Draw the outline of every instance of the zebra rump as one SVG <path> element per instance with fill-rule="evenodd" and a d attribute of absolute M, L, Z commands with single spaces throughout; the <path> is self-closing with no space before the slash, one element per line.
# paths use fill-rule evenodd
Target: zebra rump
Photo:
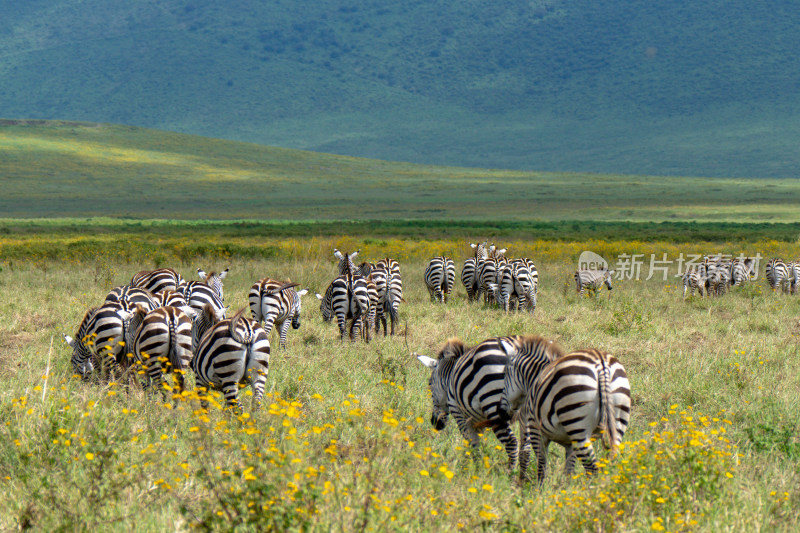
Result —
<path fill-rule="evenodd" d="M 263 322 L 263 327 L 269 336 L 273 327 L 277 323 L 281 347 L 285 349 L 289 325 L 294 329 L 299 329 L 300 325 L 301 303 L 301 297 L 307 293 L 305 289 L 299 292 L 295 290 L 299 283 L 283 282 L 268 278 L 263 278 L 254 284 L 251 288 L 248 295 L 249 304 L 253 319 L 257 322 Z"/>
<path fill-rule="evenodd" d="M 184 373 L 189 369 L 192 357 L 192 319 L 180 308 L 169 306 L 162 306 L 148 313 L 144 316 L 132 342 L 132 350 L 134 361 L 143 365 L 148 377 L 146 381 L 164 385 L 166 391 L 167 373 L 174 373 L 178 384 L 178 392 L 185 389 Z"/>
<path fill-rule="evenodd" d="M 430 295 L 432 301 L 446 303 L 455 285 L 455 264 L 451 258 L 444 256 L 431 258 L 424 274 L 424 281 Z"/>

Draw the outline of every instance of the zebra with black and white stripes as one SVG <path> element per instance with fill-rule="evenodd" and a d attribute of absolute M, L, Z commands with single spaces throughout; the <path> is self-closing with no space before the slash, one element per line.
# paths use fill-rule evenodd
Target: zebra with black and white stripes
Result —
<path fill-rule="evenodd" d="M 740 286 L 751 279 L 755 274 L 755 259 L 752 257 L 738 257 L 733 259 L 731 266 L 731 282 L 733 286 Z"/>
<path fill-rule="evenodd" d="M 85 314 L 77 330 L 75 338 L 65 335 L 64 339 L 73 350 L 71 361 L 74 372 L 85 379 L 93 373 L 96 367 L 100 369 L 104 378 L 112 375 L 116 378 L 120 377 L 124 368 L 128 366 L 125 346 L 129 336 L 128 330 L 133 313 L 117 302 L 105 302 L 102 306 L 90 308 Z"/>
<path fill-rule="evenodd" d="M 480 285 L 478 277 L 478 270 L 482 262 L 488 257 L 487 242 L 477 244 L 471 243 L 469 244 L 474 251 L 474 255 L 464 261 L 461 274 L 461 279 L 462 283 L 465 287 L 467 293 L 468 301 L 478 300 L 480 292 Z"/>
<path fill-rule="evenodd" d="M 422 355 L 414 354 L 421 363 L 432 370 L 429 383 L 433 404 L 431 423 L 438 432 L 445 428 L 448 416 L 452 416 L 464 438 L 476 449 L 479 444 L 477 429 L 490 426 L 506 450 L 509 460 L 509 469 L 516 467 L 518 453 L 517 440 L 511 427 L 510 419 L 501 408 L 504 386 L 504 374 L 509 354 L 514 352 L 510 345 L 516 346 L 517 337 L 497 337 L 488 339 L 469 349 L 458 339 L 448 340 L 436 359 Z"/>
<path fill-rule="evenodd" d="M 706 273 L 705 266 L 701 264 L 687 266 L 682 278 L 683 284 L 683 298 L 686 299 L 687 291 L 690 291 L 690 295 L 694 296 L 695 291 L 697 290 L 701 297 L 705 297 L 706 291 Z"/>
<path fill-rule="evenodd" d="M 504 416 L 509 420 L 514 414 L 513 406 L 523 399 L 518 415 L 524 430 L 524 442 L 520 459 L 520 478 L 527 479 L 528 449 L 532 445 L 537 457 L 537 477 L 540 485 L 546 477 L 547 451 L 551 440 L 565 447 L 566 457 L 565 473 L 571 475 L 577 458 L 581 460 L 588 474 L 597 471 L 595 452 L 590 439 L 597 432 L 602 433 L 604 445 L 614 453 L 628 427 L 631 413 L 630 384 L 624 367 L 614 356 L 596 349 L 585 349 L 556 357 L 543 366 L 541 357 L 530 355 L 511 356 L 506 372 L 503 402 Z"/>
<path fill-rule="evenodd" d="M 250 383 L 253 390 L 253 408 L 260 406 L 269 369 L 270 345 L 267 334 L 257 322 L 243 316 L 246 308 L 242 308 L 232 319 L 220 321 L 205 334 L 191 363 L 197 387 L 205 389 L 222 389 L 227 406 L 237 411 L 241 410 L 238 398 L 240 384 Z M 209 405 L 206 399 L 200 400 L 204 409 Z"/>
<path fill-rule="evenodd" d="M 143 288 L 131 285 L 126 285 L 113 288 L 105 297 L 105 302 L 114 302 L 118 303 L 128 310 L 133 310 L 138 305 L 145 307 L 149 311 L 154 309 L 159 306 L 158 301 L 158 296 Z"/>
<path fill-rule="evenodd" d="M 517 310 L 527 309 L 530 313 L 534 313 L 536 305 L 538 286 L 538 270 L 532 274 L 526 263 L 521 261 L 516 261 L 507 264 L 502 267 L 499 277 L 499 283 L 489 283 L 489 289 L 499 305 L 503 307 L 505 312 L 509 312 L 512 300 L 517 299 Z"/>
<path fill-rule="evenodd" d="M 198 268 L 197 273 L 203 283 L 212 289 L 222 303 L 224 302 L 223 281 L 227 276 L 229 272 L 229 268 L 227 268 L 223 271 L 218 273 L 212 271 L 208 274 L 200 268 Z"/>
<path fill-rule="evenodd" d="M 379 303 L 379 296 L 377 286 L 374 281 L 371 273 L 364 278 L 367 285 L 367 291 L 369 299 L 369 310 L 366 317 L 366 323 L 362 330 L 362 335 L 367 343 L 371 340 L 373 332 L 376 331 L 376 320 Z"/>
<path fill-rule="evenodd" d="M 205 305 L 209 305 L 216 311 L 220 311 L 224 312 L 226 308 L 221 298 L 213 288 L 202 281 L 190 281 L 183 285 L 181 292 L 188 306 L 199 312 Z"/>
<path fill-rule="evenodd" d="M 389 258 L 385 258 L 375 262 L 375 268 L 372 273 L 372 278 L 376 285 L 379 296 L 379 307 L 377 311 L 377 319 L 379 322 L 376 326 L 376 334 L 379 330 L 379 326 L 383 325 L 384 335 L 387 336 L 387 320 L 386 315 L 389 315 L 391 326 L 391 335 L 395 334 L 396 323 L 399 321 L 399 305 L 403 298 L 402 281 L 399 264 L 396 260 Z"/>
<path fill-rule="evenodd" d="M 180 308 L 171 306 L 162 306 L 148 313 L 144 316 L 132 342 L 132 351 L 135 362 L 141 363 L 148 377 L 147 381 L 161 386 L 166 400 L 166 391 L 171 388 L 168 383 L 168 375 L 174 374 L 178 385 L 178 392 L 184 391 L 185 385 L 184 374 L 190 367 L 192 356 L 192 334 L 193 322 L 191 317 Z"/>
<path fill-rule="evenodd" d="M 779 287 L 782 293 L 786 293 L 790 290 L 791 280 L 790 275 L 793 273 L 789 271 L 789 267 L 783 260 L 776 258 L 771 258 L 767 263 L 765 269 L 767 282 L 769 283 L 770 287 L 774 293 Z"/>
<path fill-rule="evenodd" d="M 607 270 L 579 270 L 574 273 L 574 277 L 576 284 L 576 291 L 580 297 L 583 297 L 586 291 L 589 290 L 596 296 L 597 292 L 604 284 L 610 292 L 613 288 L 611 284 L 611 276 L 612 272 Z"/>
<path fill-rule="evenodd" d="M 339 261 L 337 266 L 339 275 L 344 275 L 348 273 L 352 274 L 356 274 L 357 268 L 353 260 L 359 254 L 360 250 L 358 250 L 349 254 L 340 252 L 338 249 L 334 249 L 333 253 L 337 260 Z"/>
<path fill-rule="evenodd" d="M 347 324 L 348 320 L 352 321 L 350 328 L 350 340 L 355 342 L 358 338 L 363 322 L 368 316 L 370 303 L 369 298 L 368 286 L 365 278 L 347 273 L 334 279 L 327 289 L 324 296 L 317 293 L 316 297 L 321 301 L 320 308 L 323 320 L 329 321 L 336 317 L 342 341 L 347 340 Z"/>
<path fill-rule="evenodd" d="M 153 270 L 147 270 L 141 271 L 134 275 L 128 285 L 139 287 L 147 290 L 154 294 L 156 294 L 164 290 L 177 290 L 186 282 L 182 276 L 175 270 L 171 268 L 160 268 Z"/>
<path fill-rule="evenodd" d="M 249 291 L 248 298 L 253 320 L 259 323 L 263 323 L 263 327 L 269 336 L 274 325 L 278 326 L 280 348 L 286 349 L 286 341 L 290 324 L 293 329 L 299 329 L 301 323 L 300 319 L 301 311 L 301 297 L 307 293 L 307 288 L 300 291 L 295 289 L 300 283 L 284 282 L 268 278 L 263 278 L 254 284 Z"/>
<path fill-rule="evenodd" d="M 428 264 L 424 275 L 424 281 L 430 295 L 432 301 L 446 303 L 450 296 L 455 284 L 455 264 L 451 258 L 444 256 L 439 256 L 431 259 Z"/>

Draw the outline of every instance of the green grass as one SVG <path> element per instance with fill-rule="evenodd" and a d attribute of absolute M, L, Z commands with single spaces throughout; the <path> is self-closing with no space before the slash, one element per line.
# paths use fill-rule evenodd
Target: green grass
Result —
<path fill-rule="evenodd" d="M 771 294 L 762 279 L 719 299 L 682 299 L 676 281 L 622 281 L 596 299 L 577 299 L 569 282 L 572 243 L 553 243 L 555 249 L 535 256 L 542 282 L 536 315 L 511 314 L 466 303 L 462 286 L 446 306 L 431 304 L 422 283 L 427 248 L 402 260 L 405 299 L 399 335 L 365 344 L 340 344 L 335 326 L 321 322 L 315 298 L 305 297 L 301 329 L 290 331 L 288 350 L 273 350 L 264 408 L 241 420 L 213 408 L 205 418 L 191 400 L 179 401 L 173 410 L 139 390 L 73 380 L 62 333 L 72 333 L 87 307 L 99 302 L 108 289 L 154 263 L 154 255 L 119 259 L 124 238 L 96 243 L 95 258 L 5 260 L 0 273 L 0 475 L 0 529 L 162 531 L 166 529 L 263 530 L 269 528 L 323 531 L 380 530 L 637 530 L 701 531 L 744 530 L 795 531 L 799 526 L 796 512 L 800 366 L 797 322 L 800 312 L 798 298 Z M 471 345 L 495 334 L 537 333 L 556 340 L 567 349 L 596 346 L 616 354 L 630 375 L 633 404 L 632 424 L 620 455 L 594 479 L 562 477 L 562 452 L 551 446 L 551 474 L 543 489 L 513 485 L 505 470 L 505 455 L 492 435 L 485 435 L 474 462 L 452 423 L 438 434 L 429 425 L 428 373 L 409 353 L 434 354 L 447 338 L 456 335 Z M 224 289 L 231 311 L 245 305 L 249 284 L 263 276 L 290 278 L 319 292 L 335 274 L 331 246 L 364 244 L 350 237 L 323 239 L 298 240 L 296 253 L 269 258 L 196 254 L 181 261 L 156 246 L 152 250 L 183 272 L 231 267 Z M 361 252 L 369 260 L 400 246 L 390 242 Z M 468 254 L 463 243 L 453 251 L 458 260 Z M 768 241 L 748 244 L 758 250 L 772 246 Z M 681 244 L 675 250 L 693 251 L 697 244 Z"/>
<path fill-rule="evenodd" d="M 4 162 L 0 212 L 11 218 L 72 217 L 151 218 L 308 221 L 445 221 L 482 222 L 484 226 L 566 221 L 671 222 L 798 223 L 800 218 L 795 207 L 800 197 L 800 183 L 795 180 L 757 180 L 529 172 L 416 165 L 275 148 L 129 127 L 98 124 L 4 121 L 0 126 L 0 153 Z"/>

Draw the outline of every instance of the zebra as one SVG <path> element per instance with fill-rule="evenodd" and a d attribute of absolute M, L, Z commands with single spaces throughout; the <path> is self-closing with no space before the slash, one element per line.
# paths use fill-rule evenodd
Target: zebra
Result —
<path fill-rule="evenodd" d="M 790 288 L 791 279 L 790 278 L 791 273 L 788 266 L 783 260 L 776 258 L 772 258 L 767 263 L 765 268 L 766 274 L 766 278 L 773 292 L 775 292 L 780 286 L 782 293 L 785 294 Z"/>
<path fill-rule="evenodd" d="M 339 275 L 344 275 L 348 273 L 355 274 L 357 269 L 353 261 L 354 258 L 359 254 L 360 250 L 354 252 L 349 254 L 346 253 L 342 254 L 338 249 L 334 249 L 333 253 L 337 260 L 339 261 L 338 266 Z"/>
<path fill-rule="evenodd" d="M 191 281 L 184 284 L 179 292 L 183 295 L 187 305 L 199 312 L 205 305 L 211 305 L 216 311 L 225 310 L 226 308 L 221 297 L 217 293 L 214 289 L 202 281 Z"/>
<path fill-rule="evenodd" d="M 501 401 L 503 393 L 504 373 L 510 350 L 502 345 L 515 343 L 515 337 L 496 337 L 487 339 L 472 348 L 467 348 L 461 340 L 453 338 L 447 341 L 436 359 L 424 355 L 414 354 L 421 363 L 432 370 L 428 383 L 432 395 L 433 405 L 431 423 L 437 431 L 443 430 L 450 414 L 456 422 L 463 437 L 476 449 L 479 444 L 477 429 L 490 427 L 506 450 L 511 471 L 515 468 L 518 455 L 517 440 L 511 427 L 510 420 L 501 409 Z"/>
<path fill-rule="evenodd" d="M 372 337 L 372 333 L 376 326 L 376 319 L 379 302 L 379 296 L 377 286 L 374 281 L 371 274 L 365 277 L 367 285 L 367 291 L 369 299 L 369 310 L 366 317 L 366 325 L 363 327 L 362 332 L 365 342 L 369 343 Z"/>
<path fill-rule="evenodd" d="M 755 259 L 751 257 L 734 258 L 731 267 L 731 278 L 733 286 L 741 286 L 745 281 L 749 281 L 755 274 L 754 268 L 755 266 Z"/>
<path fill-rule="evenodd" d="M 788 263 L 787 264 L 788 273 L 789 281 L 789 290 L 791 294 L 795 294 L 800 286 L 800 261 L 793 261 Z"/>
<path fill-rule="evenodd" d="M 604 270 L 579 270 L 574 273 L 574 278 L 576 282 L 576 291 L 580 297 L 583 297 L 587 289 L 596 295 L 598 289 L 602 289 L 602 285 L 606 285 L 609 291 L 613 290 L 611 283 L 611 277 L 612 271 Z"/>
<path fill-rule="evenodd" d="M 183 293 L 179 291 L 164 290 L 154 295 L 154 301 L 157 307 L 161 307 L 170 306 L 179 308 L 191 318 L 194 317 L 197 312 L 194 308 L 190 307 Z"/>
<path fill-rule="evenodd" d="M 223 281 L 227 276 L 230 268 L 226 268 L 223 272 L 216 273 L 212 271 L 208 274 L 200 268 L 198 268 L 197 273 L 201 280 L 215 292 L 220 301 L 224 302 L 223 285 Z"/>
<path fill-rule="evenodd" d="M 478 300 L 480 290 L 480 284 L 478 278 L 478 270 L 482 262 L 488 257 L 487 242 L 477 244 L 471 243 L 469 244 L 474 251 L 474 255 L 464 261 L 461 276 L 462 283 L 465 287 L 467 293 L 468 301 Z"/>
<path fill-rule="evenodd" d="M 340 332 L 341 340 L 345 340 L 347 336 L 347 321 L 352 320 L 350 331 L 350 338 L 353 342 L 358 338 L 363 320 L 368 315 L 370 303 L 367 281 L 362 277 L 353 275 L 349 273 L 338 277 L 329 285 L 324 296 L 317 293 L 316 296 L 321 302 L 320 308 L 324 321 L 329 321 L 336 317 Z"/>
<path fill-rule="evenodd" d="M 197 387 L 203 389 L 218 388 L 223 391 L 227 406 L 237 411 L 241 411 L 238 398 L 239 385 L 249 382 L 253 389 L 253 408 L 260 406 L 269 369 L 270 345 L 267 333 L 257 322 L 243 316 L 246 308 L 242 308 L 232 319 L 223 320 L 214 325 L 204 336 L 191 363 Z M 202 407 L 207 409 L 208 401 L 204 398 L 201 402 Z"/>
<path fill-rule="evenodd" d="M 586 349 L 555 357 L 544 366 L 541 356 L 526 354 L 512 357 L 506 368 L 502 405 L 505 417 L 509 419 L 514 415 L 513 406 L 524 396 L 518 416 L 524 429 L 524 442 L 520 456 L 520 478 L 526 481 L 529 450 L 531 443 L 537 457 L 537 478 L 540 485 L 546 476 L 547 450 L 551 441 L 561 444 L 565 449 L 566 458 L 565 473 L 571 475 L 576 459 L 580 458 L 587 473 L 593 473 L 597 470 L 595 454 L 590 438 L 595 432 L 602 432 L 604 445 L 614 454 L 629 424 L 631 403 L 629 381 L 623 365 L 611 354 L 595 349 Z"/>
<path fill-rule="evenodd" d="M 500 283 L 489 283 L 489 289 L 497 301 L 503 308 L 505 312 L 509 311 L 512 298 L 516 298 L 518 311 L 527 308 L 531 314 L 535 311 L 538 286 L 538 272 L 532 275 L 526 264 L 522 262 L 512 262 L 502 268 L 499 276 Z"/>
<path fill-rule="evenodd" d="M 687 289 L 693 297 L 696 289 L 701 297 L 705 297 L 706 291 L 706 270 L 704 265 L 700 264 L 696 265 L 687 266 L 686 270 L 683 275 L 683 298 L 686 299 Z"/>
<path fill-rule="evenodd" d="M 731 281 L 731 265 L 724 262 L 719 262 L 707 265 L 706 270 L 706 287 L 708 295 L 719 296 L 724 295 Z"/>
<path fill-rule="evenodd" d="M 356 269 L 354 273 L 365 278 L 369 276 L 374 269 L 376 264 L 369 262 L 365 261 L 360 264 Z"/>
<path fill-rule="evenodd" d="M 105 302 L 117 302 L 128 310 L 133 310 L 138 304 L 146 307 L 148 311 L 158 307 L 157 296 L 146 289 L 131 285 L 125 285 L 113 288 L 105 297 Z"/>
<path fill-rule="evenodd" d="M 489 252 L 489 257 L 481 263 L 478 269 L 478 280 L 480 288 L 480 292 L 484 292 L 484 300 L 486 304 L 492 304 L 496 303 L 495 296 L 490 288 L 490 284 L 499 284 L 502 268 L 509 262 L 504 256 L 506 249 L 497 250 L 493 244 Z"/>
<path fill-rule="evenodd" d="M 118 379 L 121 375 L 122 371 L 127 365 L 124 348 L 129 337 L 128 330 L 133 313 L 117 302 L 105 302 L 102 306 L 90 308 L 85 314 L 78 327 L 75 338 L 65 335 L 64 340 L 73 350 L 71 358 L 71 363 L 75 373 L 86 379 L 93 373 L 96 366 L 100 368 L 104 376 L 113 375 Z"/>
<path fill-rule="evenodd" d="M 156 294 L 164 290 L 177 290 L 186 282 L 182 276 L 175 270 L 170 268 L 161 268 L 153 270 L 147 270 L 141 271 L 134 275 L 128 285 L 139 287 L 150 291 L 151 293 Z"/>
<path fill-rule="evenodd" d="M 219 322 L 225 319 L 225 309 L 217 309 L 210 304 L 206 304 L 198 310 L 190 309 L 194 314 L 187 313 L 192 319 L 192 352 L 196 353 L 198 347 L 205 334 L 214 326 Z"/>
<path fill-rule="evenodd" d="M 426 269 L 424 276 L 424 281 L 427 287 L 432 301 L 437 301 L 445 304 L 455 286 L 455 264 L 451 258 L 444 256 L 439 256 L 431 259 Z"/>
<path fill-rule="evenodd" d="M 145 315 L 132 341 L 132 350 L 134 361 L 143 365 L 148 376 L 147 381 L 163 385 L 166 402 L 167 377 L 166 373 L 171 372 L 175 374 L 178 385 L 178 392 L 183 391 L 185 386 L 184 374 L 189 368 L 192 357 L 192 336 L 193 322 L 191 317 L 180 308 L 171 306 L 161 306 Z"/>
<path fill-rule="evenodd" d="M 278 325 L 280 347 L 286 350 L 286 341 L 289 325 L 294 329 L 299 329 L 300 325 L 301 303 L 301 297 L 307 293 L 307 288 L 297 292 L 294 288 L 300 284 L 289 282 L 283 282 L 268 278 L 263 278 L 254 284 L 249 291 L 248 298 L 253 320 L 259 323 L 263 323 L 263 327 L 267 334 L 271 333 L 274 324 Z"/>
<path fill-rule="evenodd" d="M 402 282 L 399 263 L 395 260 L 390 258 L 385 258 L 376 262 L 375 267 L 372 273 L 372 278 L 376 285 L 379 296 L 379 306 L 377 310 L 377 319 L 380 323 L 376 325 L 376 333 L 379 332 L 379 327 L 382 323 L 385 337 L 387 334 L 387 320 L 386 315 L 389 314 L 391 325 L 391 335 L 395 335 L 395 328 L 398 321 L 398 308 L 401 301 L 403 301 Z"/>

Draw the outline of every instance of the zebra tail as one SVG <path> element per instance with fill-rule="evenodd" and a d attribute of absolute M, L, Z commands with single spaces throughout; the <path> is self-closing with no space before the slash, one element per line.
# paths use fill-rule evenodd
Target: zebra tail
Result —
<path fill-rule="evenodd" d="M 247 308 L 241 308 L 231 320 L 229 326 L 229 336 L 237 342 L 241 344 L 246 344 L 250 342 L 250 339 L 241 337 L 237 332 L 236 329 L 246 309 Z"/>
<path fill-rule="evenodd" d="M 600 359 L 601 365 L 599 376 L 599 388 L 601 407 L 601 418 L 600 425 L 603 432 L 603 442 L 605 447 L 611 450 L 612 457 L 616 455 L 617 445 L 620 439 L 616 424 L 616 417 L 613 400 L 613 395 L 611 389 L 611 379 L 610 370 L 608 366 L 608 354 L 603 354 Z"/>

